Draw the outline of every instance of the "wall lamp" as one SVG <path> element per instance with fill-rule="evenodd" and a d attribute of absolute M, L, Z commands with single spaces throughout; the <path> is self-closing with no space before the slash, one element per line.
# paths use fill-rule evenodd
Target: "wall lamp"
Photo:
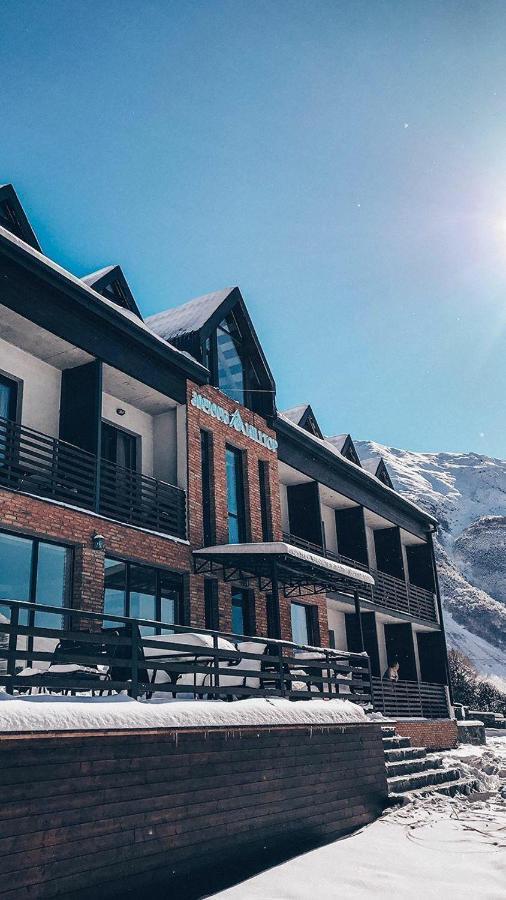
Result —
<path fill-rule="evenodd" d="M 94 533 L 92 540 L 92 545 L 94 550 L 102 551 L 105 550 L 105 539 L 102 534 Z"/>
<path fill-rule="evenodd" d="M 124 408 L 117 408 L 116 411 L 117 415 L 120 416 L 124 416 L 126 411 L 125 410 Z"/>

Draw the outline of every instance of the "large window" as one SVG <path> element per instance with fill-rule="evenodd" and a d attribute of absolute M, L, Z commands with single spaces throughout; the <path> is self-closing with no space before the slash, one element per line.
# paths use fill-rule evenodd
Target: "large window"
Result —
<path fill-rule="evenodd" d="M 291 604 L 291 614 L 292 642 L 304 645 L 314 645 L 318 643 L 318 639 L 316 633 L 317 628 L 315 620 L 317 611 L 314 607 L 293 602 Z"/>
<path fill-rule="evenodd" d="M 205 547 L 214 543 L 214 523 L 212 497 L 213 493 L 212 472 L 212 437 L 210 433 L 201 429 L 201 463 L 202 497 L 203 536 Z"/>
<path fill-rule="evenodd" d="M 246 532 L 243 471 L 243 459 L 242 452 L 232 447 L 227 446 L 226 453 L 227 494 L 228 516 L 228 534 L 230 543 L 243 543 L 246 539 Z"/>
<path fill-rule="evenodd" d="M 249 635 L 254 634 L 255 629 L 253 601 L 250 591 L 246 589 L 232 589 L 231 602 L 232 607 L 231 612 L 231 629 L 234 634 Z"/>
<path fill-rule="evenodd" d="M 105 558 L 104 614 L 132 617 L 159 622 L 169 625 L 182 623 L 183 611 L 181 577 L 167 571 L 148 566 L 110 558 Z M 140 626 L 141 633 L 148 635 L 162 632 L 161 626 Z"/>
<path fill-rule="evenodd" d="M 72 550 L 65 546 L 0 531 L 0 598 L 44 604 L 56 607 L 69 607 L 71 598 L 72 564 Z M 20 609 L 19 620 L 21 624 L 52 628 L 64 628 L 64 615 L 43 611 L 37 612 Z M 0 605 L 0 614 L 10 619 L 9 607 Z"/>

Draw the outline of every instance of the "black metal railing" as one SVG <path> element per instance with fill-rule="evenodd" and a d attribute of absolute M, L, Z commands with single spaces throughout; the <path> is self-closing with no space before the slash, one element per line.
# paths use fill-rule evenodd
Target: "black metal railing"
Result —
<path fill-rule="evenodd" d="M 372 677 L 372 686 L 373 706 L 375 710 L 389 717 L 421 717 L 434 719 L 449 717 L 449 709 L 446 689 L 444 685 L 424 682 L 402 681 L 395 682 Z"/>
<path fill-rule="evenodd" d="M 371 601 L 390 609 L 408 614 L 414 617 L 437 623 L 436 603 L 434 594 L 423 588 L 407 583 L 400 579 L 378 570 L 374 570 L 364 563 L 338 553 L 334 553 L 321 545 L 315 544 L 290 533 L 283 533 L 283 539 L 292 544 L 327 558 L 371 573 L 375 581 L 374 587 L 371 591 Z"/>
<path fill-rule="evenodd" d="M 422 588 L 409 584 L 404 581 L 389 574 L 376 570 L 370 570 L 375 580 L 374 591 L 374 601 L 380 605 L 394 610 L 406 613 L 411 616 L 433 622 L 437 622 L 436 604 L 434 594 Z"/>
<path fill-rule="evenodd" d="M 34 690 L 56 692 L 126 692 L 134 698 L 159 692 L 176 697 L 180 694 L 198 699 L 238 699 L 242 697 L 283 697 L 295 700 L 337 696 L 365 705 L 371 700 L 371 677 L 368 655 L 300 645 L 291 642 L 219 632 L 158 622 L 3 599 L 0 603 L 0 681 L 11 694 Z M 26 610 L 55 617 L 55 625 L 64 616 L 66 629 L 23 624 L 35 618 L 27 615 Z"/>
<path fill-rule="evenodd" d="M 0 417 L 0 486 L 57 500 L 95 511 L 110 518 L 180 537 L 186 538 L 186 497 L 184 491 L 172 485 L 124 468 L 105 460 L 98 460 L 96 456 L 62 440 L 45 435 L 35 430 Z"/>

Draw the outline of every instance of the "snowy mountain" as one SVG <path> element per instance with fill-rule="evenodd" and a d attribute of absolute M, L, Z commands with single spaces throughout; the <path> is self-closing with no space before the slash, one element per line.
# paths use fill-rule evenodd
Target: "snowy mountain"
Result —
<path fill-rule="evenodd" d="M 360 457 L 383 456 L 396 489 L 435 516 L 440 521 L 436 545 L 448 643 L 466 653 L 481 673 L 490 677 L 499 687 L 506 688 L 506 462 L 472 453 L 420 453 L 386 447 L 377 443 L 355 441 Z"/>

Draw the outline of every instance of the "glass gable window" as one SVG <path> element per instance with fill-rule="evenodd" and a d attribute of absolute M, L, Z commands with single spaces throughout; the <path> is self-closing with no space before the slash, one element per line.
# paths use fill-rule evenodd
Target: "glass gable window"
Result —
<path fill-rule="evenodd" d="M 243 360 L 243 350 L 241 336 L 234 317 L 231 313 L 217 328 L 217 353 L 218 387 L 240 405 L 245 403 L 245 370 Z"/>
<path fill-rule="evenodd" d="M 52 543 L 8 533 L 0 533 L 0 598 L 25 601 L 59 607 L 66 607 L 70 605 L 71 592 L 72 552 L 70 548 Z M 39 612 L 20 610 L 19 623 L 51 628 L 64 628 L 64 615 L 43 611 Z M 0 605 L 0 614 L 10 619 L 10 607 Z"/>
<path fill-rule="evenodd" d="M 227 446 L 226 453 L 227 497 L 229 543 L 244 543 L 246 533 L 243 474 L 243 466 L 242 453 L 235 448 Z"/>
<path fill-rule="evenodd" d="M 149 620 L 168 624 L 182 624 L 182 586 L 180 577 L 169 572 L 152 567 L 110 558 L 105 558 L 104 613 L 108 614 Z M 169 631 L 159 626 L 147 626 L 140 626 L 141 633 L 147 635 Z M 107 626 L 115 625 L 113 621 L 108 621 Z"/>

